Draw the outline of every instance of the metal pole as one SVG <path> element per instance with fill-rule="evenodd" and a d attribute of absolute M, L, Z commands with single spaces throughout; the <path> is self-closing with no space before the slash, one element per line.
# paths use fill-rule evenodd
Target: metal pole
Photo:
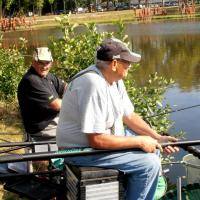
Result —
<path fill-rule="evenodd" d="M 20 146 L 32 146 L 37 145 L 50 144 L 54 144 L 57 142 L 55 141 L 49 140 L 51 141 L 39 141 L 33 142 L 35 141 L 31 142 L 12 142 L 4 143 L 0 143 L 0 147 L 5 147 Z"/>
<path fill-rule="evenodd" d="M 182 177 L 178 177 L 177 180 L 177 200 L 182 200 L 182 194 L 181 190 L 182 184 Z"/>

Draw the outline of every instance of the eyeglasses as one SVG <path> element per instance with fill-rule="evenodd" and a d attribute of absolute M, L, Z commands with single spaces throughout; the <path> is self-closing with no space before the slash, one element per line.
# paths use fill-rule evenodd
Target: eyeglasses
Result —
<path fill-rule="evenodd" d="M 128 69 L 131 65 L 132 64 L 128 61 L 120 59 L 119 59 L 116 61 L 122 63 L 123 67 L 123 68 Z"/>

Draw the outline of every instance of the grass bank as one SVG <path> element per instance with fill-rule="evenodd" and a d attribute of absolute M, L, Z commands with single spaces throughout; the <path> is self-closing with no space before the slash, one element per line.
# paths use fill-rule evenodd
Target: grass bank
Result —
<path fill-rule="evenodd" d="M 186 19 L 199 18 L 200 16 L 200 5 L 196 6 L 196 12 L 195 14 L 187 15 L 182 15 L 180 12 L 178 7 L 166 7 L 166 14 L 164 15 L 156 15 L 151 17 L 150 20 L 141 20 L 137 17 L 135 15 L 135 11 L 133 10 L 112 11 L 102 12 L 85 13 L 71 14 L 70 19 L 71 23 L 79 23 L 79 24 L 95 22 L 93 23 L 112 23 L 121 20 L 125 22 L 131 22 L 136 23 L 145 22 L 149 22 L 157 20 L 165 20 L 182 19 Z M 34 28 L 50 27 L 54 26 L 58 26 L 60 24 L 54 19 L 57 17 L 61 17 L 61 15 L 51 15 L 47 16 L 37 16 L 36 18 L 36 22 L 33 27 Z"/>

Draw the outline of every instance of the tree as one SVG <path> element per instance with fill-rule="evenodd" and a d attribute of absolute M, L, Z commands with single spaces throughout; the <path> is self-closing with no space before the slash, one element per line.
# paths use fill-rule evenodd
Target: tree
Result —
<path fill-rule="evenodd" d="M 53 6 L 54 0 L 49 0 L 49 4 L 51 5 L 51 12 L 53 15 Z"/>
<path fill-rule="evenodd" d="M 39 15 L 43 14 L 42 13 L 42 9 L 44 5 L 44 0 L 35 0 L 35 5 Z"/>

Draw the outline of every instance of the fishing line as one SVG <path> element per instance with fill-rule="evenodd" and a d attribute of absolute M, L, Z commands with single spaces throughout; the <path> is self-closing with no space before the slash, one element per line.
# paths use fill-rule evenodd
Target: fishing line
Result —
<path fill-rule="evenodd" d="M 12 151 L 19 150 L 20 149 L 27 148 L 27 146 L 15 146 L 17 147 L 7 148 L 9 149 L 0 150 L 0 154 L 4 153 L 8 153 Z"/>
<path fill-rule="evenodd" d="M 195 105 L 191 106 L 178 109 L 172 110 L 168 112 L 165 112 L 154 115 L 148 116 L 143 118 L 145 119 L 159 116 L 173 113 L 185 110 L 193 108 L 198 107 L 200 106 L 200 104 Z"/>

